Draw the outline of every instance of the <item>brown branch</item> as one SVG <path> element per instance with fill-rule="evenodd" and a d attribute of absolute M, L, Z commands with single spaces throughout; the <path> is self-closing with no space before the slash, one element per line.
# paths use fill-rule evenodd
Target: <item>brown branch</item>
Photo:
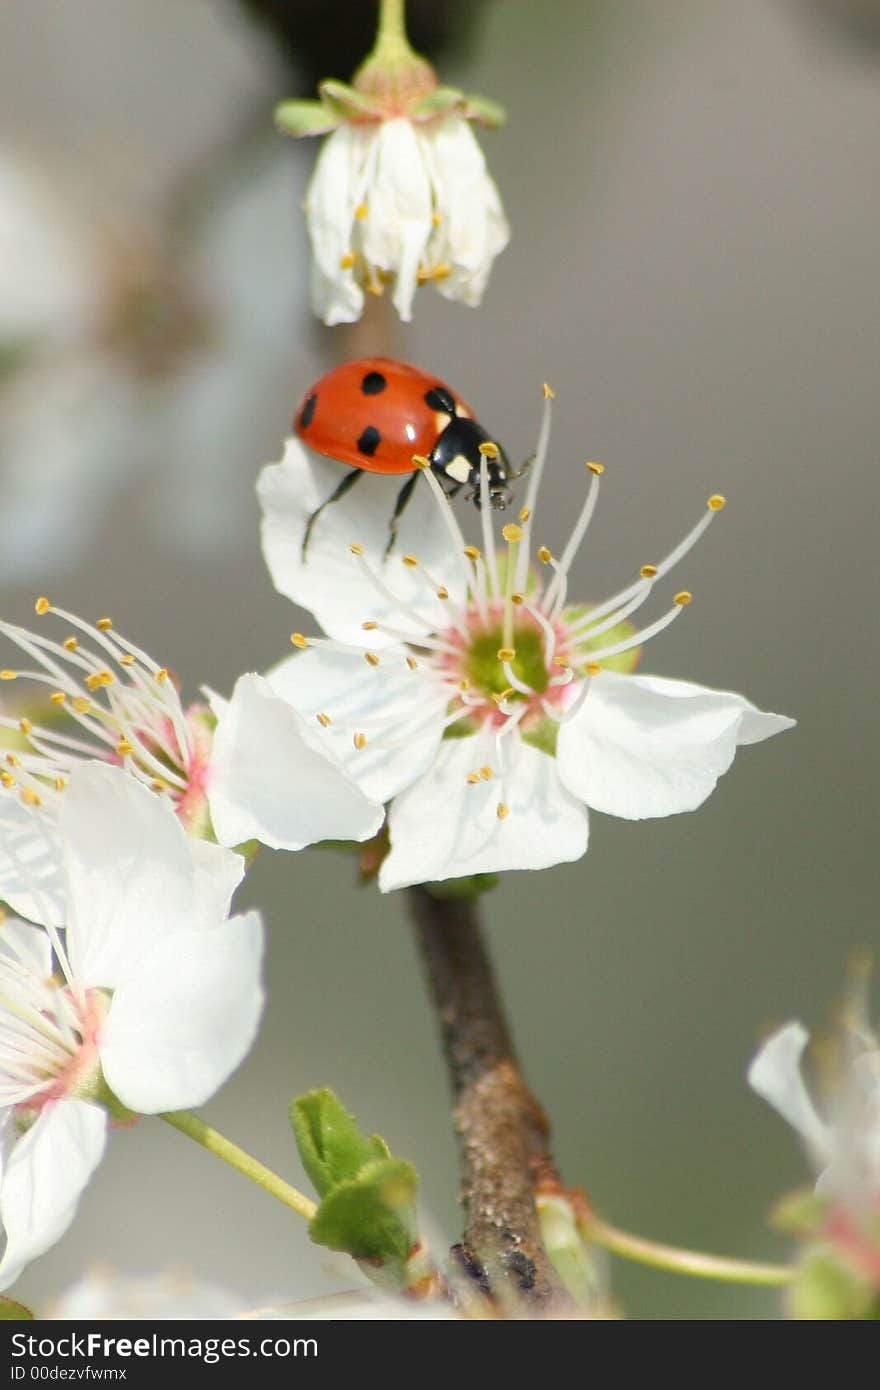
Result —
<path fill-rule="evenodd" d="M 409 904 L 441 1028 L 443 1044 L 455 1100 L 453 1115 L 460 1142 L 463 1200 L 465 1211 L 464 1256 L 467 1265 L 484 1277 L 488 1287 L 502 1299 L 513 1290 L 519 1302 L 541 1315 L 569 1306 L 569 1298 L 544 1249 L 535 1202 L 535 1186 L 556 1185 L 559 1179 L 549 1147 L 549 1130 L 545 1116 L 523 1079 L 515 1055 L 473 902 L 463 899 L 436 899 L 422 886 L 409 889 Z"/>

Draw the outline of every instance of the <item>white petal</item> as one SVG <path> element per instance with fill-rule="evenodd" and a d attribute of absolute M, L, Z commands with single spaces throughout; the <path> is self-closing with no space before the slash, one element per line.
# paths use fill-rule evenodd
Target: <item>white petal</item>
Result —
<path fill-rule="evenodd" d="M 395 273 L 394 303 L 402 320 L 409 321 L 420 266 L 432 229 L 432 198 L 430 182 L 420 146 L 410 121 L 403 117 L 383 121 L 379 128 L 376 165 L 366 197 L 367 215 L 361 226 L 363 254 L 370 265 Z"/>
<path fill-rule="evenodd" d="M 229 920 L 212 932 L 183 932 L 160 942 L 142 959 L 137 976 L 117 989 L 98 1041 L 101 1062 L 108 1085 L 123 1103 L 140 1114 L 194 1107 L 207 1101 L 242 1061 L 255 1037 L 264 999 L 260 978 L 264 934 L 259 914 L 253 912 Z"/>
<path fill-rule="evenodd" d="M 229 913 L 232 896 L 244 877 L 246 869 L 246 862 L 242 855 L 213 842 L 197 839 L 189 839 L 188 845 L 195 872 L 195 901 L 194 918 L 188 925 L 194 927 L 212 927 L 225 920 Z"/>
<path fill-rule="evenodd" d="M 111 1269 L 91 1269 L 52 1305 L 47 1316 L 52 1320 L 71 1320 L 85 1322 L 116 1320 L 148 1320 L 152 1322 L 172 1320 L 215 1320 L 232 1318 L 242 1311 L 242 1299 L 207 1283 L 193 1281 L 176 1269 L 150 1277 L 131 1277 Z"/>
<path fill-rule="evenodd" d="M 311 612 L 327 634 L 336 639 L 364 645 L 363 621 L 381 621 L 408 633 L 419 632 L 419 624 L 374 588 L 349 548 L 354 541 L 363 546 L 367 560 L 393 594 L 418 613 L 431 628 L 445 628 L 448 618 L 432 584 L 425 579 L 425 567 L 437 585 L 445 585 L 454 600 L 462 601 L 464 586 L 463 568 L 425 481 L 419 480 L 404 514 L 393 553 L 383 562 L 396 497 L 407 478 L 364 474 L 345 498 L 327 507 L 314 525 L 305 563 L 301 553 L 306 524 L 314 511 L 330 497 L 350 468 L 310 454 L 297 439 L 288 440 L 282 462 L 265 467 L 256 485 L 263 514 L 261 535 L 264 556 L 276 589 Z M 378 649 L 393 640 L 373 631 L 369 643 Z M 422 568 L 412 569 L 401 560 L 409 552 L 422 561 Z"/>
<path fill-rule="evenodd" d="M 366 136 L 344 124 L 327 137 L 320 152 L 306 198 L 306 211 L 313 252 L 312 273 L 312 297 L 314 312 L 328 325 L 356 321 L 362 313 L 364 295 L 351 269 L 343 269 L 341 261 L 351 251 L 354 210 L 363 197 L 364 167 L 367 156 Z"/>
<path fill-rule="evenodd" d="M 479 303 L 488 280 L 494 258 L 509 242 L 510 231 L 497 189 L 488 172 L 482 151 L 467 121 L 452 115 L 441 122 L 433 122 L 418 131 L 418 136 L 434 188 L 435 201 L 440 219 L 428 249 L 428 259 L 433 264 L 444 263 L 450 267 L 450 274 L 436 284 L 442 295 L 474 305 Z"/>
<path fill-rule="evenodd" d="M 580 858 L 587 849 L 588 829 L 586 809 L 564 789 L 557 777 L 555 759 L 522 742 L 516 732 L 504 739 L 504 777 L 500 779 L 494 738 L 483 735 L 443 741 L 433 768 L 392 803 L 389 815 L 391 851 L 380 869 L 379 885 L 383 892 L 411 884 L 516 869 L 537 869 Z M 497 772 L 491 780 L 468 784 L 467 775 L 486 764 Z M 496 810 L 502 800 L 509 806 L 509 816 L 500 820 Z"/>
<path fill-rule="evenodd" d="M 0 1288 L 8 1287 L 30 1261 L 45 1251 L 61 1237 L 73 1219 L 80 1196 L 104 1153 L 107 1125 L 106 1113 L 99 1107 L 73 1098 L 47 1104 L 27 1134 L 13 1143 L 0 1179 L 0 1221 L 6 1236 L 6 1248 L 0 1264 Z"/>
<path fill-rule="evenodd" d="M 23 806 L 15 796 L 0 794 L 0 900 L 21 916 L 46 925 L 63 926 L 66 915 L 62 848 L 56 825 L 49 818 Z"/>
<path fill-rule="evenodd" d="M 60 824 L 65 850 L 69 914 L 68 947 L 74 972 L 86 986 L 116 987 L 136 966 L 141 953 L 159 938 L 198 925 L 194 862 L 185 833 L 169 803 L 141 785 L 123 769 L 90 762 L 75 769 L 63 797 Z M 226 882 L 225 868 L 219 876 Z"/>
<path fill-rule="evenodd" d="M 814 1157 L 820 1162 L 829 1161 L 830 1131 L 818 1114 L 806 1088 L 801 1069 L 802 1058 L 809 1040 L 808 1031 L 798 1022 L 791 1022 L 772 1034 L 753 1059 L 748 1070 L 748 1081 L 752 1088 L 780 1114 L 800 1134 Z"/>
<path fill-rule="evenodd" d="M 37 979 L 50 977 L 52 971 L 52 952 L 49 938 L 46 932 L 39 928 L 13 918 L 0 918 L 0 958 L 21 962 L 30 974 Z M 11 990 L 14 986 L 11 977 L 4 985 L 4 990 Z"/>
<path fill-rule="evenodd" d="M 442 737 L 448 694 L 408 669 L 401 649 L 383 649 L 378 667 L 368 666 L 362 655 L 313 648 L 288 658 L 266 676 L 274 690 L 304 715 L 313 720 L 318 713 L 329 714 L 332 724 L 320 732 L 339 760 L 364 793 L 378 803 L 386 801 L 417 779 L 431 765 Z M 354 734 L 367 733 L 367 745 L 360 750 L 354 746 Z"/>
<path fill-rule="evenodd" d="M 376 833 L 383 819 L 383 809 L 363 793 L 339 763 L 331 743 L 320 738 L 320 726 L 311 724 L 261 677 L 252 674 L 239 677 L 231 700 L 220 712 L 214 737 L 208 784 L 208 796 L 215 833 L 223 844 L 240 844 L 253 838 L 273 848 L 295 850 L 325 839 L 364 840 Z"/>
<path fill-rule="evenodd" d="M 648 676 L 622 675 L 606 670 L 595 680 L 579 713 L 560 729 L 557 751 L 560 776 L 565 785 L 594 809 L 630 819 L 663 816 L 695 809 L 709 796 L 720 776 L 730 767 L 738 744 L 755 742 L 793 726 L 794 721 L 783 716 L 763 713 L 738 694 L 709 690 L 698 685 Z"/>

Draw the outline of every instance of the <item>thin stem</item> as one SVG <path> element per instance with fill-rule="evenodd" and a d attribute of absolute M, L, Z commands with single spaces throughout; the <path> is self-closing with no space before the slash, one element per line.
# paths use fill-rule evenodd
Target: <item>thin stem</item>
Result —
<path fill-rule="evenodd" d="M 317 1204 L 237 1145 L 187 1111 L 162 1113 L 159 1117 L 261 1187 L 307 1221 L 311 1221 L 317 1211 Z"/>
<path fill-rule="evenodd" d="M 539 1313 L 568 1306 L 570 1301 L 543 1245 L 535 1199 L 536 1186 L 559 1181 L 549 1147 L 547 1121 L 520 1073 L 473 902 L 463 899 L 436 899 L 422 886 L 409 889 L 409 905 L 441 1029 L 446 1060 L 455 1100 L 454 1119 L 460 1142 L 465 1227 L 463 1245 L 464 1260 L 502 1301 L 513 1295 Z"/>
<path fill-rule="evenodd" d="M 582 1232 L 585 1238 L 598 1244 L 620 1257 L 655 1268 L 687 1276 L 732 1283 L 772 1287 L 784 1286 L 792 1281 L 795 1272 L 789 1266 L 734 1259 L 667 1245 L 628 1233 L 593 1215 L 581 1220 Z"/>
<path fill-rule="evenodd" d="M 405 15 L 405 0 L 380 0 L 380 11 L 377 32 L 376 46 L 389 40 L 397 42 L 407 43 Z"/>

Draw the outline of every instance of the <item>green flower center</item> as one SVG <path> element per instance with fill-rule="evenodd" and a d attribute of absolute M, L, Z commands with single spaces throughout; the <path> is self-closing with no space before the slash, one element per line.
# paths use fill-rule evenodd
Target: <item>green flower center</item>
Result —
<path fill-rule="evenodd" d="M 510 688 L 498 653 L 503 647 L 503 634 L 500 626 L 481 631 L 474 636 L 467 651 L 464 664 L 464 674 L 474 688 L 489 696 L 502 694 Z M 509 663 L 516 677 L 538 694 L 543 694 L 547 689 L 549 677 L 545 664 L 543 634 L 535 628 L 523 626 L 515 634 L 515 659 Z"/>

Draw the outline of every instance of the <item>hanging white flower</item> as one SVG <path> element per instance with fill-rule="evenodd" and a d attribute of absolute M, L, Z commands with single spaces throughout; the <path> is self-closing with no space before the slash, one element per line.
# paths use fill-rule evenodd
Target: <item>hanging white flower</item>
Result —
<path fill-rule="evenodd" d="M 71 777 L 55 828 L 62 853 L 63 935 L 57 928 L 54 900 L 41 912 L 39 884 L 32 886 L 34 924 L 10 918 L 0 927 L 0 1221 L 6 1244 L 0 1262 L 0 1288 L 9 1286 L 29 1262 L 58 1240 L 73 1219 L 78 1200 L 103 1154 L 109 1121 L 202 1105 L 243 1060 L 255 1036 L 263 1004 L 261 983 L 262 925 L 256 912 L 228 919 L 229 899 L 243 871 L 242 858 L 217 846 L 189 840 L 170 806 L 118 769 L 93 763 L 78 768 Z"/>
<path fill-rule="evenodd" d="M 0 634 L 26 655 L 27 665 L 0 668 L 0 682 L 10 706 L 15 695 L 15 713 L 0 711 L 0 739 L 8 748 L 0 768 L 0 829 L 12 852 L 0 860 L 0 897 L 26 916 L 32 915 L 32 887 L 38 879 L 45 894 L 55 867 L 53 826 L 71 773 L 83 760 L 95 759 L 119 765 L 170 803 L 191 835 L 212 838 L 229 848 L 253 839 L 273 848 L 296 850 L 322 839 L 367 839 L 381 825 L 382 811 L 357 785 L 315 727 L 256 674 L 241 675 L 228 702 L 211 693 L 209 704 L 184 705 L 172 674 L 117 631 L 108 617 L 91 624 L 41 598 L 35 603 L 38 617 L 59 619 L 65 630 L 60 638 L 0 621 Z M 35 837 L 33 807 L 43 811 L 43 833 Z"/>
<path fill-rule="evenodd" d="M 94 1321 L 123 1320 L 213 1320 L 233 1318 L 241 1314 L 243 1301 L 225 1290 L 195 1279 L 186 1271 L 169 1270 L 153 1276 L 131 1276 L 103 1266 L 90 1269 L 52 1305 L 48 1316 L 53 1320 Z"/>
<path fill-rule="evenodd" d="M 377 45 L 349 86 L 332 80 L 321 84 L 322 102 L 283 102 L 276 114 L 280 128 L 291 135 L 327 134 L 304 205 L 313 249 L 312 300 L 315 313 L 330 325 L 359 319 L 367 294 L 381 295 L 387 283 L 393 284 L 393 302 L 402 320 L 410 320 L 416 286 L 431 282 L 448 298 L 476 306 L 482 298 L 495 257 L 506 247 L 510 233 L 499 195 L 469 121 L 495 126 L 504 120 L 500 107 L 439 84 L 431 67 L 408 47 L 403 27 L 402 6 L 385 5 Z"/>
<path fill-rule="evenodd" d="M 277 589 L 313 613 L 328 637 L 292 636 L 299 652 L 267 674 L 270 687 L 320 726 L 325 739 L 368 796 L 389 803 L 391 849 L 380 870 L 381 889 L 510 869 L 540 868 L 581 857 L 587 848 L 588 808 L 632 819 L 691 811 L 706 799 L 741 745 L 760 741 L 793 725 L 786 716 L 764 713 L 739 694 L 631 672 L 638 649 L 682 614 L 692 596 L 681 590 L 662 616 L 637 632 L 629 621 L 722 509 L 725 499 L 713 495 L 700 521 L 664 560 L 642 566 L 633 582 L 597 606 L 570 599 L 567 574 L 596 507 L 602 467 L 587 464 L 589 487 L 570 537 L 557 557 L 543 544 L 535 551 L 543 582 L 530 572 L 537 494 L 549 439 L 549 390 L 539 445 L 520 519 L 503 527 L 504 554 L 496 551 L 485 461 L 482 472 L 483 550 L 465 543 L 448 501 L 431 470 L 403 518 L 395 550 L 386 557 L 388 521 L 400 479 L 370 478 L 370 490 L 327 507 L 302 559 L 302 541 L 310 514 L 333 493 L 342 466 L 309 455 L 297 440 L 290 440 L 282 463 L 265 468 L 259 482 L 264 554 Z"/>

